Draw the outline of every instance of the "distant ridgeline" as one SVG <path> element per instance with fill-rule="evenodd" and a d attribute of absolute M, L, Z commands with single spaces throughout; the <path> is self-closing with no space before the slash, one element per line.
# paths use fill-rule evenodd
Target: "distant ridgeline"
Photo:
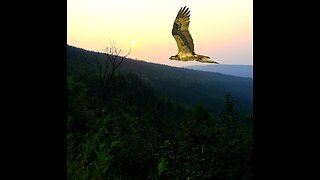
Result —
<path fill-rule="evenodd" d="M 244 113 L 252 112 L 253 96 L 253 82 L 251 78 L 238 77 L 219 73 L 200 71 L 190 69 L 174 67 L 137 60 L 127 59 L 121 64 L 116 73 L 117 75 L 120 71 L 121 74 L 133 73 L 137 75 L 148 84 L 153 87 L 156 92 L 169 97 L 174 100 L 191 105 L 202 104 L 212 113 L 220 113 L 224 108 L 225 98 L 224 98 L 227 93 L 231 94 L 233 99 L 238 101 L 234 109 Z M 107 56 L 105 54 L 85 50 L 67 45 L 68 76 L 71 74 L 77 78 L 93 76 L 98 74 L 99 65 L 98 61 Z"/>
<path fill-rule="evenodd" d="M 186 66 L 186 68 L 203 71 L 214 72 L 230 75 L 242 77 L 246 77 L 253 78 L 253 66 L 251 65 L 226 65 L 221 64 L 217 65 L 200 65 L 190 66 Z"/>

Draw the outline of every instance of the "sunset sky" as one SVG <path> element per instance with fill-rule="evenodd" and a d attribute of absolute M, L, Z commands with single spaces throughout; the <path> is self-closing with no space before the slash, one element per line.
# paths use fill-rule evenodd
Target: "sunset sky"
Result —
<path fill-rule="evenodd" d="M 195 49 L 195 53 L 209 56 L 214 60 L 222 64 L 253 64 L 252 50 L 253 24 L 253 0 L 67 0 L 67 43 L 70 45 L 93 51 L 100 51 L 109 45 L 109 41 L 114 42 L 116 46 L 124 52 L 128 52 L 131 46 L 132 50 L 129 57 L 135 59 L 181 67 L 181 66 L 198 65 L 202 63 L 196 62 L 182 62 L 169 60 L 169 57 L 177 54 L 178 50 L 176 43 L 171 33 L 174 20 L 180 8 L 184 6 L 188 7 L 190 11 L 190 23 L 189 30 L 194 41 Z"/>

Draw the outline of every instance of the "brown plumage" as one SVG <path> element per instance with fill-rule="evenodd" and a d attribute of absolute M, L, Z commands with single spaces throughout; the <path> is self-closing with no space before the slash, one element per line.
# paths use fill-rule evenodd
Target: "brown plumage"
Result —
<path fill-rule="evenodd" d="M 188 8 L 184 7 L 179 10 L 173 25 L 172 34 L 174 38 L 176 41 L 178 48 L 178 53 L 176 56 L 172 56 L 168 59 L 180 61 L 196 61 L 206 63 L 217 63 L 218 65 L 218 62 L 210 60 L 210 57 L 202 55 L 199 55 L 194 52 L 194 45 L 193 40 L 189 31 L 190 17 L 190 12 Z"/>

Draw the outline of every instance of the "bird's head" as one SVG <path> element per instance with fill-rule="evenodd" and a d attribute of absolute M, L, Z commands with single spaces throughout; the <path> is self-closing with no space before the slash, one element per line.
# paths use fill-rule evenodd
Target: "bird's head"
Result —
<path fill-rule="evenodd" d="M 177 56 L 176 54 L 176 56 L 172 56 L 168 59 L 173 60 L 179 60 L 179 58 Z"/>

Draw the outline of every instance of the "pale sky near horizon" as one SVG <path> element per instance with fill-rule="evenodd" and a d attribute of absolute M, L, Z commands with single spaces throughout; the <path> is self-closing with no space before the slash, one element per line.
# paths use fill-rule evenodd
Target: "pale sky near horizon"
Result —
<path fill-rule="evenodd" d="M 188 7 L 190 11 L 190 23 L 189 30 L 193 39 L 196 53 L 209 56 L 221 64 L 253 64 L 253 55 L 252 51 L 253 39 L 253 0 L 67 0 L 67 44 L 89 50 L 96 51 L 100 51 L 109 45 L 109 41 L 114 42 L 117 48 L 122 49 L 122 52 L 128 52 L 130 47 L 132 50 L 129 57 L 135 59 L 181 67 L 181 66 L 198 65 L 203 64 L 198 62 L 182 62 L 169 60 L 169 57 L 177 54 L 178 50 L 176 43 L 171 33 L 174 20 L 180 8 L 184 6 Z"/>

